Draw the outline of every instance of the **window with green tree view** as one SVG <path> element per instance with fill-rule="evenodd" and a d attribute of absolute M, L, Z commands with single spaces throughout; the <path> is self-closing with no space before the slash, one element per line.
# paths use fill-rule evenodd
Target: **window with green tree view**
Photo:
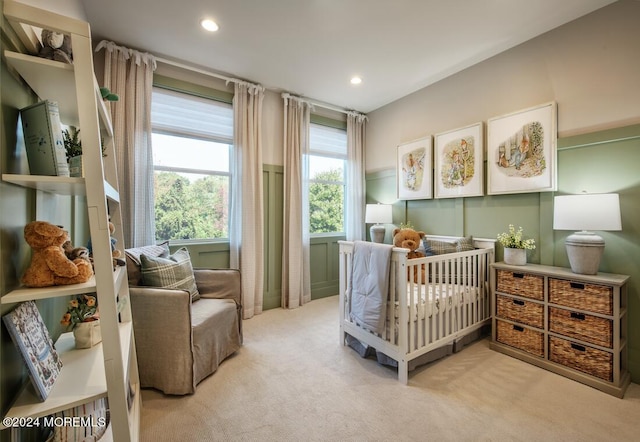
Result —
<path fill-rule="evenodd" d="M 309 140 L 309 226 L 311 234 L 341 233 L 345 231 L 344 226 L 344 218 L 346 179 L 347 137 L 346 130 L 312 123 L 310 127 Z"/>
<path fill-rule="evenodd" d="M 197 240 L 223 238 L 228 238 L 228 220 L 230 196 L 230 158 L 232 154 L 233 132 L 233 110 L 230 104 L 154 87 L 152 103 L 152 137 L 154 176 L 156 240 Z"/>

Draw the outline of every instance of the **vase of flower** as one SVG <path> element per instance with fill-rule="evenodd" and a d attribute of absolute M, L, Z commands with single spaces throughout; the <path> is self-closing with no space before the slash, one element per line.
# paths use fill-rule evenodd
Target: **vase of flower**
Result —
<path fill-rule="evenodd" d="M 69 301 L 67 312 L 62 317 L 61 324 L 69 330 L 73 331 L 76 348 L 89 348 L 102 341 L 101 332 L 96 296 L 84 294 L 75 297 Z"/>
<path fill-rule="evenodd" d="M 527 262 L 526 249 L 512 248 L 504 248 L 504 261 L 506 264 L 517 265 L 525 265 Z"/>
<path fill-rule="evenodd" d="M 523 228 L 520 226 L 516 232 L 514 225 L 510 224 L 508 232 L 498 233 L 497 239 L 504 248 L 504 261 L 506 264 L 517 265 L 525 265 L 527 261 L 527 250 L 531 250 L 535 249 L 535 239 L 523 239 Z"/>
<path fill-rule="evenodd" d="M 82 349 L 90 348 L 102 341 L 100 323 L 99 319 L 94 321 L 78 323 L 73 329 L 73 333 L 75 341 L 75 348 Z"/>

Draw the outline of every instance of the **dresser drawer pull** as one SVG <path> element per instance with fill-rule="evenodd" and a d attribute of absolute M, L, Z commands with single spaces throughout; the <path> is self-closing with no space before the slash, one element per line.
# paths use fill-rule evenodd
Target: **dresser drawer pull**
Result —
<path fill-rule="evenodd" d="M 524 330 L 524 328 L 520 326 L 514 325 L 513 326 L 513 330 L 520 332 L 523 332 Z"/>
<path fill-rule="evenodd" d="M 520 279 L 524 278 L 524 274 L 522 273 L 513 273 L 513 277 L 515 278 L 519 278 Z"/>
<path fill-rule="evenodd" d="M 571 313 L 571 317 L 572 319 L 585 320 L 585 315 L 583 314 L 572 312 Z"/>
<path fill-rule="evenodd" d="M 520 300 L 515 300 L 514 298 L 513 303 L 520 306 L 524 306 L 525 304 L 525 302 Z"/>
<path fill-rule="evenodd" d="M 585 286 L 585 284 L 584 283 L 570 282 L 570 287 L 574 289 L 584 290 Z"/>
<path fill-rule="evenodd" d="M 576 350 L 583 352 L 587 351 L 586 350 L 586 348 L 584 346 L 573 343 L 571 343 L 571 347 Z"/>

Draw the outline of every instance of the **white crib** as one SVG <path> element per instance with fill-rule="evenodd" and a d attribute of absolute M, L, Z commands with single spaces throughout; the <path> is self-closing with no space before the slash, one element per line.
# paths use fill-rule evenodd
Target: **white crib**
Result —
<path fill-rule="evenodd" d="M 354 242 L 340 241 L 340 341 L 344 346 L 348 335 L 384 354 L 398 363 L 398 379 L 405 385 L 408 381 L 409 362 L 456 342 L 472 333 L 477 333 L 480 328 L 490 322 L 490 266 L 494 261 L 495 239 L 473 239 L 475 250 L 411 259 L 407 258 L 408 249 L 394 248 L 391 255 L 389 294 L 387 301 L 385 331 L 381 334 L 375 334 L 361 327 L 351 319 L 349 298 L 351 279 Z M 460 238 L 455 237 L 427 235 L 431 239 L 452 242 Z M 421 271 L 421 265 L 426 270 L 423 282 L 413 277 Z"/>

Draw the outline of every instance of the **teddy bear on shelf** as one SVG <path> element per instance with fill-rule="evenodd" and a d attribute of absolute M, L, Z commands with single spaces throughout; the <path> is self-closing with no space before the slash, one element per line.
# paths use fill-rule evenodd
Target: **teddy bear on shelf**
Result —
<path fill-rule="evenodd" d="M 116 266 L 125 266 L 126 262 L 122 259 L 122 255 L 121 251 L 117 249 L 116 245 L 117 243 L 117 239 L 113 237 L 115 230 L 115 226 L 109 218 L 108 222 L 108 226 L 110 235 L 110 240 L 113 262 L 113 266 L 115 271 Z M 93 260 L 93 250 L 91 240 L 90 238 L 87 247 L 90 259 Z"/>
<path fill-rule="evenodd" d="M 66 256 L 69 260 L 73 261 L 78 258 L 83 259 L 90 263 L 91 263 L 89 254 L 89 250 L 85 247 L 79 246 L 81 247 L 74 247 L 71 241 L 67 240 L 62 246 Z"/>
<path fill-rule="evenodd" d="M 24 235 L 26 241 L 32 249 L 31 261 L 22 278 L 22 283 L 28 287 L 46 287 L 58 285 L 66 285 L 87 282 L 93 274 L 93 269 L 89 262 L 81 257 L 72 260 L 68 259 L 62 246 L 69 240 L 68 233 L 61 227 L 42 221 L 33 221 L 25 226 Z"/>
<path fill-rule="evenodd" d="M 63 62 L 71 65 L 73 61 L 70 36 L 60 33 L 45 29 L 43 29 L 41 35 L 42 47 L 39 51 L 38 56 L 43 58 Z"/>
<path fill-rule="evenodd" d="M 417 231 L 411 228 L 397 228 L 393 230 L 393 243 L 395 247 L 409 249 L 407 256 L 408 259 L 419 258 L 427 256 L 423 253 L 418 251 L 422 240 L 426 234 L 421 231 Z M 425 284 L 425 267 L 423 263 L 421 267 L 421 282 Z M 418 274 L 414 273 L 414 282 L 418 283 Z M 410 278 L 410 270 L 408 267 L 408 278 Z"/>
<path fill-rule="evenodd" d="M 110 240 L 113 260 L 114 266 L 125 266 L 126 264 L 124 260 L 122 259 L 122 255 L 121 251 L 117 249 L 116 245 L 118 240 L 113 236 L 115 232 L 115 225 L 109 220 L 108 225 L 109 223 Z"/>

